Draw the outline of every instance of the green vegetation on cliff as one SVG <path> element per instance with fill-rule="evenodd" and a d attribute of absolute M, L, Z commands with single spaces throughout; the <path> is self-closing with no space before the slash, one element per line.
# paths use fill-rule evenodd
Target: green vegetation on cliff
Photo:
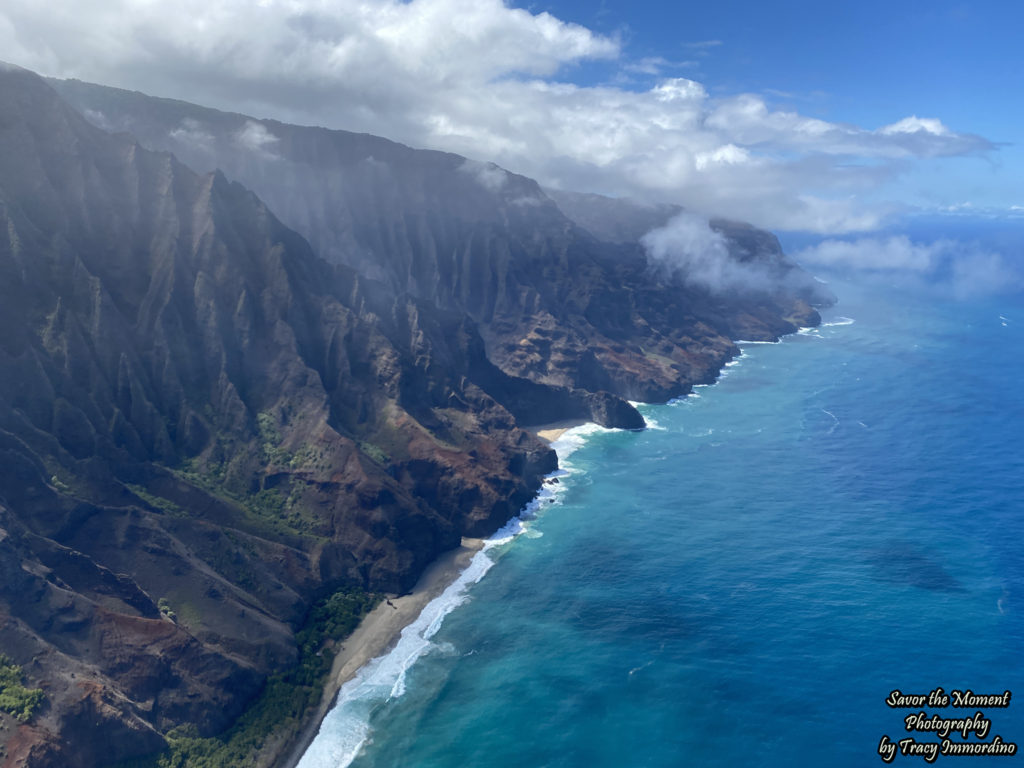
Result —
<path fill-rule="evenodd" d="M 45 698 L 42 689 L 28 689 L 22 683 L 22 668 L 14 664 L 7 656 L 0 654 L 0 709 L 15 717 L 20 722 L 28 722 Z"/>
<path fill-rule="evenodd" d="M 487 535 L 518 512 L 557 464 L 553 450 L 518 427 L 576 417 L 626 429 L 644 426 L 639 412 L 623 399 L 666 400 L 713 376 L 737 350 L 730 338 L 768 339 L 818 321 L 800 296 L 717 297 L 652 273 L 639 243 L 603 243 L 577 228 L 531 180 L 510 173 L 499 190 L 479 183 L 457 155 L 418 151 L 366 135 L 276 125 L 273 164 L 235 141 L 250 119 L 101 88 L 111 99 L 81 108 L 143 135 L 101 131 L 30 71 L 0 68 L 0 458 L 0 644 L 33 661 L 28 682 L 46 691 L 46 718 L 39 711 L 20 743 L 38 768 L 87 768 L 164 751 L 164 764 L 231 766 L 266 736 L 262 722 L 300 717 L 328 663 L 314 634 L 297 639 L 291 630 L 319 596 L 341 583 L 398 593 L 412 586 L 426 565 L 465 536 Z M 184 164 L 197 156 L 173 138 L 184 119 L 200 119 L 218 151 L 199 158 L 211 173 L 199 176 Z M 736 251 L 745 263 L 762 252 L 765 268 L 787 268 L 774 239 L 746 231 Z M 287 737 L 280 731 L 266 739 L 255 768 L 265 767 Z M 230 178 L 260 182 L 270 205 Z M 273 211 L 311 224 L 304 234 L 287 227 Z M 175 145 L 144 150 L 147 135 Z M 296 667 L 296 643 L 307 649 Z"/>
<path fill-rule="evenodd" d="M 315 604 L 305 625 L 296 635 L 300 661 L 293 667 L 270 677 L 263 691 L 230 730 L 217 737 L 200 738 L 192 725 L 179 727 L 166 734 L 169 750 L 148 759 L 123 763 L 120 768 L 247 768 L 257 764 L 257 754 L 272 737 L 278 743 L 288 743 L 302 726 L 304 717 L 319 703 L 325 681 L 333 660 L 335 645 L 352 633 L 360 621 L 381 599 L 381 595 L 355 590 L 342 590 Z"/>

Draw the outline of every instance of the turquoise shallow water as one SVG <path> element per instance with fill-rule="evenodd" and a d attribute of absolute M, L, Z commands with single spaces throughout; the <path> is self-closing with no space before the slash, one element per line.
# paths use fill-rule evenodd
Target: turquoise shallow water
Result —
<path fill-rule="evenodd" d="M 351 764 L 360 768 L 487 766 L 877 766 L 880 736 L 903 739 L 903 711 L 883 703 L 892 689 L 923 694 L 938 686 L 1021 696 L 1006 710 L 985 710 L 1002 739 L 1024 743 L 1024 453 L 1019 445 L 1024 417 L 1024 300 L 1012 296 L 953 303 L 842 284 L 840 304 L 821 327 L 772 345 L 750 345 L 717 383 L 671 405 L 642 407 L 653 427 L 641 433 L 592 431 L 567 460 L 571 470 L 522 535 L 489 550 L 463 597 L 451 594 L 422 637 L 385 665 L 391 672 L 352 690 L 304 761 L 303 768 Z M 938 763 L 1012 765 L 1022 759 L 939 757 Z M 896 756 L 896 764 L 924 764 L 921 757 Z M 975 710 L 947 710 L 944 717 L 972 715 Z M 468 602 L 440 617 L 468 594 Z"/>

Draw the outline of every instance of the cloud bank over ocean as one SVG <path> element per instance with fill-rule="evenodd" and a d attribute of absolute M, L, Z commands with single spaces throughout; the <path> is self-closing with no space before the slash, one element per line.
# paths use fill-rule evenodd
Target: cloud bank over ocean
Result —
<path fill-rule="evenodd" d="M 818 266 L 846 273 L 857 272 L 862 278 L 874 276 L 888 282 L 936 287 L 957 297 L 965 298 L 977 295 L 1019 291 L 1024 285 L 1024 277 L 1021 270 L 1021 252 L 1018 248 L 1016 253 L 1001 252 L 983 243 L 949 239 L 940 239 L 928 242 L 915 241 L 904 235 L 891 235 L 886 237 L 867 237 L 848 240 L 828 239 L 793 255 L 799 262 L 811 268 Z"/>
<path fill-rule="evenodd" d="M 897 207 L 867 195 L 919 160 L 990 153 L 996 148 L 985 137 L 959 132 L 932 116 L 904 115 L 885 126 L 862 127 L 772 108 L 762 95 L 746 93 L 716 98 L 703 84 L 687 78 L 658 76 L 668 62 L 654 57 L 631 59 L 622 39 L 493 0 L 387 0 L 324 2 L 313 0 L 214 3 L 185 0 L 172 6 L 127 0 L 39 3 L 11 0 L 0 12 L 0 45 L 5 58 L 49 75 L 96 81 L 278 119 L 376 133 L 417 146 L 454 151 L 482 161 L 492 161 L 554 187 L 677 202 L 701 212 L 741 218 L 763 227 L 837 234 L 874 229 Z M 654 84 L 637 91 L 621 84 L 580 85 L 570 81 L 574 66 L 593 60 L 613 61 L 622 73 L 641 72 L 655 77 Z M 254 133 L 240 138 L 272 152 L 272 140 Z M 716 39 L 693 45 L 718 46 Z"/>

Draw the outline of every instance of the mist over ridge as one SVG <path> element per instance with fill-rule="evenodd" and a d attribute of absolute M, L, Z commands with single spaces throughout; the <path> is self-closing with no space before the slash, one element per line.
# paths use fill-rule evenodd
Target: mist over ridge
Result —
<path fill-rule="evenodd" d="M 245 710 L 273 672 L 296 664 L 298 631 L 315 600 L 338 589 L 405 591 L 440 553 L 499 528 L 532 498 L 555 465 L 555 453 L 524 427 L 568 418 L 637 430 L 646 424 L 630 400 L 667 400 L 713 379 L 738 350 L 736 338 L 772 340 L 820 320 L 814 306 L 830 297 L 801 290 L 719 291 L 657 271 L 637 239 L 605 240 L 576 222 L 533 180 L 453 154 L 413 149 L 378 137 L 282 124 L 83 83 L 46 81 L 25 69 L 0 69 L 0 274 L 0 363 L 0 448 L 11 471 L 0 477 L 0 607 L 0 643 L 46 692 L 46 707 L 17 743 L 36 768 L 80 768 L 155 753 L 179 727 L 196 726 L 201 737 L 221 733 Z M 727 257 L 797 273 L 772 236 L 746 225 L 717 222 Z M 584 204 L 618 207 L 625 222 L 636 214 L 628 201 L 586 198 Z"/>

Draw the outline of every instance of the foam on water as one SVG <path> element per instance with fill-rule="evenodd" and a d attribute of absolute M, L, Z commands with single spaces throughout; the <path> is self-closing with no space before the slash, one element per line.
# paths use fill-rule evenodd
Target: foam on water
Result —
<path fill-rule="evenodd" d="M 882 702 L 892 688 L 927 692 L 937 685 L 1000 691 L 1024 686 L 1020 515 L 1014 409 L 1019 408 L 1020 357 L 1004 351 L 1020 347 L 1021 324 L 1001 328 L 991 314 L 1015 315 L 1016 307 L 934 304 L 911 296 L 844 290 L 843 312 L 858 319 L 854 325 L 826 311 L 826 324 L 767 350 L 747 348 L 753 363 L 736 367 L 722 387 L 640 410 L 669 429 L 639 437 L 625 433 L 592 437 L 572 459 L 587 476 L 564 483 L 556 513 L 526 522 L 524 530 L 544 530 L 545 538 L 502 549 L 498 564 L 472 592 L 475 600 L 453 613 L 431 642 L 451 642 L 463 655 L 428 654 L 409 677 L 409 693 L 369 719 L 375 743 L 353 763 L 361 768 L 556 765 L 562 768 L 676 767 L 682 761 L 707 768 L 756 765 L 760 768 L 862 768 L 876 759 L 880 735 L 902 726 L 901 717 Z M 1019 742 L 1024 716 L 1014 708 L 997 713 L 1002 736 Z M 568 434 L 562 445 L 580 449 L 580 437 Z"/>
<path fill-rule="evenodd" d="M 652 414 L 657 413 L 660 407 L 655 405 L 640 403 L 635 403 L 634 405 L 644 418 L 647 430 L 660 431 L 665 431 L 666 427 L 661 424 Z"/>
<path fill-rule="evenodd" d="M 445 616 L 468 599 L 467 587 L 479 581 L 494 564 L 485 547 L 472 558 L 469 565 L 441 595 L 427 604 L 416 620 L 403 629 L 399 641 L 392 651 L 373 660 L 358 671 L 355 677 L 341 687 L 336 704 L 326 717 L 317 736 L 299 762 L 299 768 L 342 768 L 349 765 L 370 736 L 369 716 L 375 704 L 402 696 L 405 692 L 405 679 L 408 669 L 434 646 L 430 641 L 440 628 Z M 487 542 L 494 547 L 500 540 Z"/>
<path fill-rule="evenodd" d="M 736 368 L 741 364 L 742 360 L 747 353 L 742 350 L 739 356 L 727 362 L 726 362 L 716 377 L 716 381 L 719 381 L 729 376 L 733 371 Z"/>
<path fill-rule="evenodd" d="M 556 452 L 561 470 L 566 470 L 572 465 L 567 463 L 567 459 L 577 450 L 583 446 L 592 435 L 615 431 L 592 423 L 589 423 L 569 429 L 556 440 L 552 442 L 550 446 Z M 552 476 L 558 476 L 560 472 L 556 471 Z"/>
<path fill-rule="evenodd" d="M 496 562 L 488 553 L 526 533 L 526 538 L 538 538 L 529 525 L 541 509 L 553 502 L 564 492 L 566 486 L 560 483 L 545 482 L 537 494 L 516 517 L 484 541 L 482 549 L 474 555 L 466 569 L 439 596 L 428 603 L 417 618 L 403 629 L 398 643 L 391 651 L 370 661 L 341 687 L 335 705 L 327 714 L 316 737 L 298 763 L 298 768 L 347 768 L 372 737 L 370 718 L 376 707 L 405 695 L 407 671 L 423 656 L 440 647 L 431 641 L 451 612 L 469 600 L 469 588 L 481 580 Z M 594 424 L 586 424 L 567 431 L 550 445 L 558 456 L 560 468 L 547 476 L 546 481 L 570 475 L 574 471 L 567 459 L 594 434 L 613 431 Z"/>
<path fill-rule="evenodd" d="M 665 404 L 669 406 L 688 405 L 692 405 L 694 401 L 701 398 L 703 396 L 696 390 L 701 389 L 712 385 L 704 384 L 698 384 L 693 386 L 692 391 L 685 395 L 670 400 Z"/>
<path fill-rule="evenodd" d="M 797 336 L 806 337 L 819 339 L 823 338 L 818 327 L 802 327 L 797 332 Z"/>

